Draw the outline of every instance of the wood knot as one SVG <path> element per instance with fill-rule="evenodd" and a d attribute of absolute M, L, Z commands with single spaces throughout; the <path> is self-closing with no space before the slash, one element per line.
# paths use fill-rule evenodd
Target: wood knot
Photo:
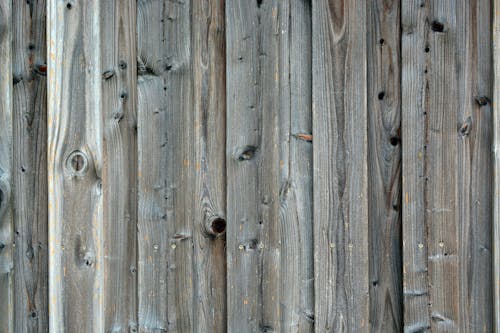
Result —
<path fill-rule="evenodd" d="M 209 227 L 210 232 L 214 235 L 219 235 L 223 234 L 226 230 L 226 220 L 223 218 L 218 216 L 213 218 L 212 218 L 209 225 L 210 225 L 210 229 Z"/>
<path fill-rule="evenodd" d="M 444 32 L 444 24 L 438 21 L 434 20 L 431 23 L 431 30 L 435 32 Z"/>
<path fill-rule="evenodd" d="M 250 160 L 254 157 L 257 150 L 257 148 L 256 146 L 248 145 L 239 150 L 239 151 L 236 155 L 237 160 L 240 161 L 245 161 Z"/>
<path fill-rule="evenodd" d="M 73 175 L 79 176 L 83 176 L 87 171 L 88 167 L 88 159 L 86 155 L 82 152 L 78 150 L 74 150 L 68 157 L 66 161 L 66 167 L 69 172 Z"/>
<path fill-rule="evenodd" d="M 102 78 L 105 80 L 109 80 L 111 78 L 115 75 L 115 71 L 113 70 L 109 70 L 105 71 L 102 75 Z"/>
<path fill-rule="evenodd" d="M 470 132 L 472 124 L 472 118 L 469 116 L 459 127 L 459 132 L 461 136 L 468 136 Z"/>
<path fill-rule="evenodd" d="M 484 106 L 488 104 L 490 103 L 488 102 L 490 102 L 488 97 L 484 96 L 479 96 L 475 97 L 475 99 L 476 103 L 480 106 Z"/>

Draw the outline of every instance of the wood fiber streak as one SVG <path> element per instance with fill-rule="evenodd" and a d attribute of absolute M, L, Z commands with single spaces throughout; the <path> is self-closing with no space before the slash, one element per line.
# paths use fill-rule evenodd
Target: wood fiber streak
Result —
<path fill-rule="evenodd" d="M 238 0 L 226 2 L 227 80 L 227 190 L 228 232 L 227 236 L 228 304 L 228 330 L 232 332 L 278 332 L 282 331 L 280 317 L 280 253 L 280 149 L 279 145 L 280 97 L 280 63 L 279 59 L 280 37 L 279 1 L 262 1 Z"/>
<path fill-rule="evenodd" d="M 368 87 L 368 156 L 370 248 L 370 324 L 372 332 L 401 332 L 403 323 L 402 296 L 401 205 L 401 146 L 400 142 L 401 108 L 400 79 L 400 1 L 377 0 L 369 2 L 367 7 L 368 27 L 367 49 Z"/>
<path fill-rule="evenodd" d="M 50 0 L 48 4 L 49 63 L 48 82 L 48 135 L 49 237 L 49 305 L 50 309 L 49 328 L 51 332 L 99 332 L 103 331 L 103 253 L 102 214 L 103 210 L 102 195 L 101 116 L 100 29 L 98 1 L 79 2 L 75 1 L 65 2 Z"/>
<path fill-rule="evenodd" d="M 12 5 L 10 1 L 4 1 L 0 3 L 0 332 L 10 333 L 14 333 L 14 272 L 13 267 L 14 239 L 14 235 L 12 215 L 12 181 L 13 175 L 12 146 L 13 142 L 12 87 L 12 64 L 11 60 L 12 50 L 11 42 L 12 38 L 11 23 L 12 25 Z"/>
<path fill-rule="evenodd" d="M 369 319 L 368 203 L 367 172 L 368 146 L 367 91 L 366 2 L 362 0 L 346 1 L 315 0 L 312 5 L 313 33 L 313 77 L 314 215 L 315 320 L 315 332 L 367 332 L 370 326 Z"/>
<path fill-rule="evenodd" d="M 47 85 L 46 42 L 46 1 L 27 2 L 23 1 L 13 1 L 13 54 L 13 143 L 14 224 L 16 243 L 14 259 L 15 267 L 15 298 L 14 332 L 48 332 L 48 253 L 47 196 Z"/>
<path fill-rule="evenodd" d="M 402 81 L 403 99 L 403 174 L 404 182 L 403 186 L 405 331 L 412 332 L 427 330 L 438 332 L 492 332 L 492 297 L 484 286 L 491 285 L 491 260 L 492 183 L 488 175 L 492 175 L 492 115 L 490 102 L 492 93 L 491 58 L 491 36 L 489 25 L 491 21 L 491 5 L 486 1 L 464 1 L 423 2 L 415 1 L 403 1 L 403 49 L 402 53 L 404 65 Z"/>
<path fill-rule="evenodd" d="M 103 159 L 102 179 L 103 203 L 103 240 L 101 249 L 104 278 L 103 284 L 104 292 L 104 332 L 126 331 L 131 332 L 137 331 L 137 264 L 136 259 L 137 215 L 137 193 L 136 186 L 137 164 L 136 114 L 137 94 L 136 21 L 136 0 L 111 0 L 100 2 L 101 37 L 102 103 L 103 145 L 102 149 Z M 105 73 L 114 73 L 109 78 Z"/>

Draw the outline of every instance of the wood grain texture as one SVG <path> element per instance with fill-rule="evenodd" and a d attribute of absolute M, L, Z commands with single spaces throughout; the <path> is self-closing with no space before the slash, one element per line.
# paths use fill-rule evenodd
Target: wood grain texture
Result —
<path fill-rule="evenodd" d="M 403 96 L 403 179 L 404 280 L 405 296 L 405 331 L 412 332 L 426 330 L 440 332 L 461 331 L 492 332 L 492 295 L 483 287 L 491 284 L 491 204 L 492 184 L 485 175 L 492 173 L 491 146 L 491 73 L 485 68 L 491 68 L 491 43 L 483 42 L 491 39 L 488 29 L 491 9 L 487 2 L 447 1 L 424 3 L 417 1 L 403 1 L 402 23 L 403 27 L 402 55 L 408 66 L 403 66 L 402 86 Z"/>
<path fill-rule="evenodd" d="M 367 78 L 368 96 L 368 156 L 370 249 L 370 324 L 372 332 L 401 332 L 403 323 L 402 300 L 401 202 L 401 154 L 400 135 L 401 113 L 400 74 L 400 1 L 370 1 L 367 7 L 367 64 L 368 74 Z"/>
<path fill-rule="evenodd" d="M 16 332 L 48 332 L 48 246 L 47 213 L 47 104 L 46 76 L 47 72 L 46 51 L 46 1 L 25 2 L 21 1 L 13 1 L 13 133 L 14 143 L 13 147 L 14 221 L 16 244 L 14 260 L 15 266 L 15 315 L 14 324 Z"/>
<path fill-rule="evenodd" d="M 256 1 L 239 0 L 226 2 L 227 80 L 227 198 L 228 232 L 227 236 L 228 330 L 232 332 L 281 332 L 280 309 L 280 167 L 279 128 L 280 102 L 279 84 L 280 72 L 279 59 L 280 36 L 279 1 Z"/>
<path fill-rule="evenodd" d="M 312 77 L 311 38 L 311 1 L 294 0 L 280 2 L 279 10 L 280 32 L 280 51 L 279 55 L 280 77 L 280 139 L 280 230 L 281 234 L 280 285 L 280 311 L 282 332 L 314 332 L 314 291 L 312 197 L 312 149 L 313 145 L 312 128 L 312 98 L 311 81 Z"/>
<path fill-rule="evenodd" d="M 367 65 L 366 26 L 367 18 L 365 1 L 337 1 L 315 0 L 312 5 L 313 33 L 313 81 L 314 187 L 314 258 L 315 280 L 315 332 L 365 332 L 369 330 L 368 232 L 367 127 Z"/>
<path fill-rule="evenodd" d="M 136 17 L 136 1 L 113 0 L 100 2 L 99 15 L 100 19 L 102 84 L 102 108 L 101 115 L 103 129 L 102 168 L 103 222 L 103 237 L 102 260 L 104 275 L 104 332 L 118 332 L 122 331 L 133 332 L 137 330 L 137 266 L 136 247 L 137 225 L 137 193 L 136 186 L 137 164 L 136 114 L 137 96 Z"/>
<path fill-rule="evenodd" d="M 214 0 L 209 2 L 187 1 L 182 2 L 160 1 L 138 1 L 138 79 L 139 213 L 138 243 L 139 247 L 139 331 L 144 332 L 163 330 L 182 332 L 190 331 L 217 332 L 226 330 L 225 251 L 224 231 L 226 226 L 225 137 L 225 74 L 224 1 Z"/>
<path fill-rule="evenodd" d="M 192 40 L 193 117 L 190 126 L 194 127 L 193 136 L 189 143 L 194 149 L 189 171 L 194 180 L 194 187 L 187 192 L 187 200 L 191 202 L 193 215 L 193 298 L 193 332 L 227 332 L 226 253 L 225 231 L 226 227 L 226 89 L 225 68 L 226 64 L 225 31 L 225 0 L 197 1 L 192 3 Z"/>
<path fill-rule="evenodd" d="M 12 152 L 13 137 L 12 104 L 12 46 L 11 42 L 12 38 L 12 6 L 10 1 L 5 1 L 0 3 L 0 122 L 0 332 L 10 333 L 14 333 L 14 285 L 13 268 L 14 236 L 12 214 L 12 175 L 13 171 Z"/>
<path fill-rule="evenodd" d="M 493 127 L 494 131 L 493 148 L 493 163 L 494 187 L 492 204 L 493 206 L 493 240 L 493 262 L 498 263 L 500 259 L 500 103 L 497 101 L 500 101 L 500 0 L 494 0 L 493 9 L 493 53 L 494 83 L 493 106 Z M 495 332 L 500 332 L 500 265 L 494 264 L 493 269 L 493 287 L 494 309 L 493 315 L 494 317 L 494 326 Z"/>
<path fill-rule="evenodd" d="M 104 259 L 102 176 L 101 83 L 102 79 L 101 66 L 99 1 L 78 2 L 74 1 L 65 2 L 50 0 L 48 4 L 48 88 L 48 127 L 49 249 L 49 327 L 51 332 L 75 331 L 90 332 L 104 332 L 103 269 Z"/>

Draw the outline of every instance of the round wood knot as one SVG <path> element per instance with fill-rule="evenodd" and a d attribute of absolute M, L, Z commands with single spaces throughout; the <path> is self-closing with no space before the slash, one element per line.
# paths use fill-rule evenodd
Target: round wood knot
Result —
<path fill-rule="evenodd" d="M 82 152 L 77 150 L 71 153 L 67 159 L 66 164 L 67 169 L 72 173 L 72 174 L 81 176 L 85 174 L 87 172 L 88 166 L 88 159 L 86 155 Z"/>

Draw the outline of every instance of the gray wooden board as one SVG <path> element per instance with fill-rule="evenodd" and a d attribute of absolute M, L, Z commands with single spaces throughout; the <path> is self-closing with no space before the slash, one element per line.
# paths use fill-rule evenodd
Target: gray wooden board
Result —
<path fill-rule="evenodd" d="M 315 280 L 315 332 L 365 332 L 369 330 L 368 202 L 367 155 L 367 57 L 366 34 L 367 23 L 366 2 L 361 0 L 347 1 L 314 0 L 312 5 L 313 35 L 313 80 L 314 190 L 314 258 Z"/>
<path fill-rule="evenodd" d="M 368 74 L 367 78 L 368 92 L 368 169 L 370 244 L 370 320 L 371 330 L 375 332 L 401 332 L 403 323 L 402 298 L 401 204 L 401 152 L 400 127 L 401 121 L 400 66 L 400 1 L 368 1 L 367 12 L 367 64 Z"/>
<path fill-rule="evenodd" d="M 14 332 L 14 299 L 13 266 L 14 238 L 12 215 L 12 145 L 13 141 L 12 116 L 12 66 L 11 59 L 12 51 L 11 42 L 12 34 L 11 30 L 12 16 L 12 7 L 10 1 L 5 1 L 0 3 L 0 331 L 8 333 Z"/>
<path fill-rule="evenodd" d="M 15 302 L 14 331 L 19 332 L 48 332 L 48 252 L 47 207 L 47 107 L 46 76 L 47 72 L 46 55 L 46 1 L 31 2 L 13 1 L 12 55 L 13 77 L 13 178 L 14 225 L 16 242 L 14 259 L 15 267 Z"/>

